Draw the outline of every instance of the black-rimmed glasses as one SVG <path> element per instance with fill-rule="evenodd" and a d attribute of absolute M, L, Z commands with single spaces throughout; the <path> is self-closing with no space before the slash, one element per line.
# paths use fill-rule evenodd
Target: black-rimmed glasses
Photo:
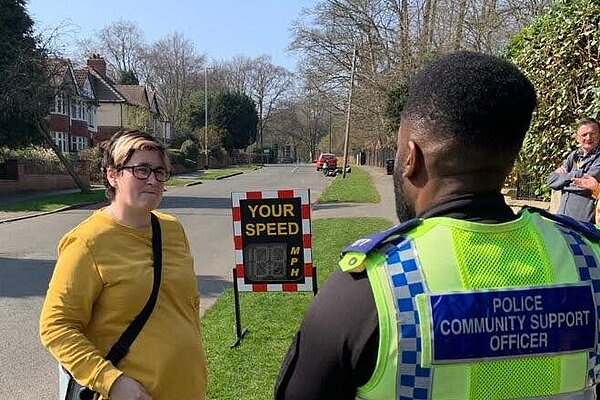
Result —
<path fill-rule="evenodd" d="M 170 179 L 170 172 L 162 167 L 152 168 L 146 165 L 134 165 L 132 166 L 123 166 L 119 169 L 130 169 L 134 177 L 138 179 L 143 180 L 148 179 L 152 172 L 153 173 L 157 181 L 163 183 Z"/>

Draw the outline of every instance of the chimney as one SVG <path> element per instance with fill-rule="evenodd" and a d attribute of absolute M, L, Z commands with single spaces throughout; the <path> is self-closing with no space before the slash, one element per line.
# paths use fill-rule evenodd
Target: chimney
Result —
<path fill-rule="evenodd" d="M 98 54 L 95 53 L 91 55 L 91 56 L 87 61 L 87 66 L 97 71 L 100 75 L 105 76 L 106 76 L 106 63 L 104 59 Z"/>

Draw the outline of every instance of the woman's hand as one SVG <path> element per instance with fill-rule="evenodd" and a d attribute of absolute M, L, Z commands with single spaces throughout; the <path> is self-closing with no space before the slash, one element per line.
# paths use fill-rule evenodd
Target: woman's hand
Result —
<path fill-rule="evenodd" d="M 135 380 L 124 375 L 121 375 L 113 384 L 110 389 L 109 396 L 110 400 L 152 400 L 151 396 L 149 395 L 140 383 Z"/>
<path fill-rule="evenodd" d="M 573 178 L 572 181 L 576 186 L 593 191 L 596 189 L 599 183 L 598 182 L 595 178 L 590 175 L 586 173 L 580 178 Z"/>

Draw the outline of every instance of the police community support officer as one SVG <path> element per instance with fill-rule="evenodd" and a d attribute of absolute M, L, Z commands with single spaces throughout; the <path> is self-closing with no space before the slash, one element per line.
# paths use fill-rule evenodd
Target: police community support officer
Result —
<path fill-rule="evenodd" d="M 499 399 L 528 398 L 581 399 L 595 398 L 598 294 L 600 284 L 598 233 L 592 226 L 548 214 L 526 209 L 515 216 L 499 192 L 520 148 L 536 103 L 534 88 L 524 75 L 511 64 L 494 57 L 461 51 L 441 58 L 424 69 L 412 82 L 400 124 L 394 181 L 397 211 L 402 225 L 358 241 L 346 249 L 340 265 L 343 272 L 334 272 L 311 305 L 283 363 L 275 390 L 277 399 Z"/>

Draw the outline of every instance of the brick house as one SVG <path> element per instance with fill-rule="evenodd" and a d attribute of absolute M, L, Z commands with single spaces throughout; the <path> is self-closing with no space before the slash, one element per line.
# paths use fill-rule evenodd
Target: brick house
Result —
<path fill-rule="evenodd" d="M 96 131 L 96 115 L 98 103 L 88 75 L 74 69 L 69 60 L 60 59 L 54 61 L 53 85 L 56 89 L 55 100 L 49 118 L 50 134 L 61 151 L 66 152 L 75 152 L 89 147 L 92 138 Z"/>
<path fill-rule="evenodd" d="M 54 73 L 53 84 L 56 89 L 55 102 L 50 114 L 50 134 L 61 151 L 66 152 L 76 152 L 94 145 L 109 138 L 117 131 L 123 128 L 137 128 L 152 134 L 166 142 L 171 138 L 170 123 L 161 111 L 158 94 L 142 85 L 119 85 L 106 75 L 106 61 L 100 56 L 94 53 L 87 61 L 87 67 L 74 69 L 70 61 L 65 59 L 54 60 Z"/>
<path fill-rule="evenodd" d="M 99 142 L 107 139 L 115 132 L 122 128 L 137 128 L 148 132 L 165 141 L 170 140 L 170 124 L 160 110 L 156 92 L 148 90 L 144 85 L 117 85 L 106 73 L 106 61 L 97 54 L 93 54 L 87 61 L 87 69 L 99 104 L 98 111 L 98 125 L 97 132 L 94 138 L 94 142 Z"/>

